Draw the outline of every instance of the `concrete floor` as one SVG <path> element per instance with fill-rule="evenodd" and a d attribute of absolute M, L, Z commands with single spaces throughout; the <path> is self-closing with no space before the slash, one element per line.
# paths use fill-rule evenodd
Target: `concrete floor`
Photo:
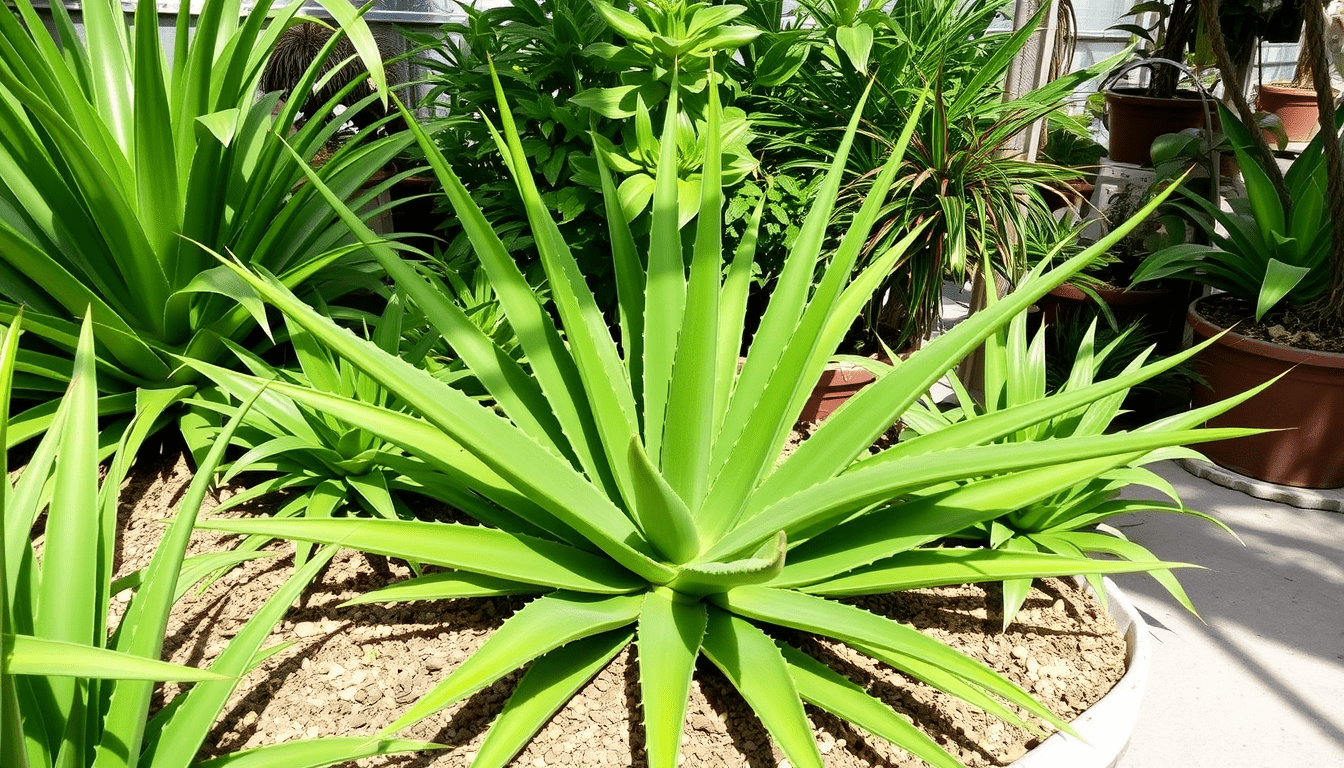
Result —
<path fill-rule="evenodd" d="M 1153 467 L 1176 486 L 1187 506 L 1216 516 L 1239 534 L 1244 545 L 1209 523 L 1183 516 L 1144 513 L 1117 519 L 1117 528 L 1164 559 L 1199 564 L 1208 570 L 1188 569 L 1177 573 L 1206 624 L 1184 610 L 1151 578 L 1135 574 L 1114 577 L 1143 613 L 1155 641 L 1153 671 L 1124 768 L 1177 768 L 1344 767 L 1344 514 L 1300 509 L 1259 499 L 1200 480 L 1172 463 Z M 1156 496 L 1146 489 L 1134 497 Z"/>

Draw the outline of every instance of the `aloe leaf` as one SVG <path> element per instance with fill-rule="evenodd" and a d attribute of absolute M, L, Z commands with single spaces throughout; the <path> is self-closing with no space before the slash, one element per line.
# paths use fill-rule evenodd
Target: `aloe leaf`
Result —
<path fill-rule="evenodd" d="M 702 602 L 688 602 L 681 596 L 665 590 L 652 590 L 645 595 L 638 624 L 639 676 L 643 706 L 646 748 L 651 768 L 677 768 L 692 675 L 706 629 L 706 608 Z"/>
<path fill-rule="evenodd" d="M 744 233 L 735 252 L 722 286 L 719 304 L 721 316 L 718 325 L 717 357 L 714 408 L 714 429 L 720 431 L 729 406 L 729 400 L 738 374 L 739 354 L 743 340 L 748 297 L 763 212 L 766 204 L 766 196 L 763 192 L 746 224 Z"/>
<path fill-rule="evenodd" d="M 87 645 L 5 633 L 0 651 L 5 656 L 8 674 L 56 676 L 76 678 L 113 678 L 123 680 L 162 681 L 199 681 L 228 679 L 219 674 Z"/>
<path fill-rule="evenodd" d="M 1213 439 L 1224 439 L 1250 434 L 1244 431 L 1189 430 L 1158 433 L 1151 432 L 1071 438 L 1040 442 L 975 446 L 909 458 L 901 462 L 867 466 L 802 491 L 745 520 L 742 524 L 703 554 L 702 559 L 710 560 L 758 545 L 781 529 L 792 533 L 838 520 L 869 505 L 884 502 L 909 491 L 949 481 L 1065 463 L 1067 473 L 1083 472 L 1081 460 L 1114 456 L 1116 466 L 1130 460 L 1131 454 L 1168 446 Z M 981 483 L 966 488 L 971 493 Z M 1076 474 L 1080 480 L 1090 475 Z"/>
<path fill-rule="evenodd" d="M 735 385 L 723 426 L 716 440 L 711 471 L 717 477 L 736 452 L 737 444 L 748 431 L 752 418 L 805 309 L 825 235 L 840 187 L 844 166 L 855 135 L 867 95 L 867 90 L 856 107 L 845 134 L 785 263 Z M 740 490 L 715 489 L 706 503 L 715 506 L 718 502 L 714 495 L 720 493 L 740 499 Z M 742 481 L 740 475 L 732 473 L 725 476 L 730 480 Z M 753 481 L 761 468 L 757 467 L 751 473 Z M 751 462 L 760 462 L 759 456 L 751 456 Z"/>
<path fill-rule="evenodd" d="M 1099 573 L 1105 574 L 1141 571 L 1159 568 L 1194 567 L 1186 563 L 1160 562 L 1138 563 L 1064 556 L 1034 551 L 938 548 L 908 551 L 815 584 L 799 587 L 800 591 L 818 596 L 839 597 L 881 594 L 912 589 L 987 581 L 1026 579 Z"/>
<path fill-rule="evenodd" d="M 758 628 L 729 612 L 709 607 L 707 629 L 703 643 L 703 652 L 725 675 L 752 708 L 791 764 L 800 768 L 823 768 L 823 762 L 788 666 L 778 646 Z"/>
<path fill-rule="evenodd" d="M 617 290 L 622 348 L 632 391 L 636 397 L 643 400 L 643 355 L 646 275 L 636 247 L 629 223 L 619 202 L 612 176 L 602 152 L 594 152 L 601 181 L 607 220 L 607 227 L 610 234 Z"/>
<path fill-rule="evenodd" d="M 543 201 L 528 168 L 526 155 L 497 75 L 492 76 L 508 150 L 512 154 L 515 180 L 522 197 L 551 290 L 551 295 L 561 318 L 583 389 L 578 399 L 585 400 L 590 409 L 601 444 L 591 449 L 595 455 L 605 449 L 607 466 L 627 500 L 632 491 L 622 446 L 629 437 L 639 433 L 633 395 L 625 378 L 625 371 L 603 315 L 560 231 Z"/>
<path fill-rule="evenodd" d="M 124 620 L 130 628 L 118 645 L 119 649 L 143 658 L 156 659 L 162 653 L 164 636 L 193 527 L 216 470 L 235 432 L 259 393 L 245 402 L 225 426 L 219 438 L 194 476 L 183 499 L 180 509 L 156 550 Z M 98 745 L 94 768 L 131 765 L 131 757 L 139 752 L 145 732 L 145 717 L 154 687 L 145 683 L 117 683 L 113 689 L 104 720 L 104 730 L 115 735 L 116 748 L 105 742 Z M 115 512 L 115 506 L 109 503 L 110 511 Z"/>
<path fill-rule="evenodd" d="M 514 758 L 556 712 L 576 694 L 622 650 L 628 646 L 634 634 L 630 629 L 612 631 L 575 641 L 537 659 L 527 671 L 489 730 L 472 764 L 473 768 L 501 768 Z"/>
<path fill-rule="evenodd" d="M 644 532 L 656 549 L 674 563 L 685 563 L 700 553 L 699 535 L 689 509 L 653 465 L 637 437 L 631 437 L 627 456 L 633 481 L 634 506 Z"/>
<path fill-rule="evenodd" d="M 676 141 L 679 84 L 675 72 L 667 103 L 656 173 L 648 255 L 645 307 L 643 426 L 646 451 L 655 466 L 663 467 L 664 429 L 667 423 L 667 406 L 677 346 L 686 304 L 686 268 L 683 258 L 679 228 Z"/>
<path fill-rule="evenodd" d="M 1139 458 L 1143 454 L 1136 452 L 1061 463 L 987 479 L 924 496 L 834 527 L 794 549 L 778 584 L 814 583 L 888 556 L 926 544 L 946 534 L 947 530 L 959 530 L 1009 514 L 1071 487 L 1096 475 Z"/>
<path fill-rule="evenodd" d="M 680 592 L 687 594 L 706 594 L 718 592 L 736 586 L 765 583 L 777 578 L 784 568 L 787 549 L 787 536 L 781 531 L 772 540 L 765 543 L 750 557 L 726 562 L 705 562 L 686 565 L 679 572 L 671 586 Z"/>
<path fill-rule="evenodd" d="M 345 518 L 337 519 L 245 520 L 210 520 L 199 523 L 201 529 L 244 534 L 256 534 L 346 546 L 366 552 L 479 573 L 502 579 L 558 588 L 606 594 L 621 594 L 636 590 L 647 584 L 609 560 L 559 543 L 477 526 L 398 520 Z"/>
<path fill-rule="evenodd" d="M 536 585 L 464 571 L 454 571 L 446 573 L 436 573 L 409 579 L 362 594 L 341 604 L 341 607 L 380 603 L 394 603 L 416 601 L 536 594 L 544 590 Z"/>
<path fill-rule="evenodd" d="M 1040 733 L 1039 729 L 1032 723 L 1025 720 L 1016 712 L 1003 704 L 997 699 L 986 693 L 985 689 L 961 676 L 952 673 L 913 654 L 903 653 L 862 643 L 848 643 L 856 650 L 935 688 L 964 701 L 1001 720 L 1034 733 Z"/>
<path fill-rule="evenodd" d="M 110 556 L 111 542 L 103 540 L 102 506 L 98 502 L 98 465 L 96 441 L 96 384 L 92 356 L 92 324 L 87 318 L 83 324 L 70 387 L 62 402 L 62 410 L 69 409 L 59 437 L 50 507 L 47 513 L 47 542 L 42 559 L 35 604 L 34 635 L 40 638 L 101 647 L 105 641 L 98 634 L 109 598 L 105 581 L 100 584 L 100 563 Z M 54 716 L 67 725 L 60 749 L 80 749 L 82 734 L 69 729 L 69 719 L 85 717 L 82 693 L 88 684 L 71 678 L 48 678 Z"/>
<path fill-rule="evenodd" d="M 288 768 L 318 768 L 374 756 L 444 749 L 444 745 L 428 742 L 399 739 L 384 739 L 353 736 L 349 737 L 335 737 L 279 743 L 224 755 L 195 764 L 197 768 L 274 768 L 279 765 Z"/>
<path fill-rule="evenodd" d="M 637 620 L 643 600 L 642 595 L 598 596 L 559 592 L 537 598 L 504 622 L 478 650 L 384 730 L 384 734 L 395 733 L 480 690 L 532 660 L 570 642 L 631 625 Z"/>
<path fill-rule="evenodd" d="M 720 309 L 720 279 L 723 271 L 722 248 L 722 209 L 724 201 L 721 164 L 722 140 L 722 111 L 718 88 L 711 86 L 705 131 L 705 161 L 702 169 L 701 194 L 684 309 L 669 389 L 664 440 L 666 451 L 662 464 L 669 484 L 693 511 L 698 508 L 706 492 L 715 428 L 715 381 L 722 376 L 731 377 L 736 365 L 726 370 L 717 369 L 718 324 Z"/>
<path fill-rule="evenodd" d="M 246 377 L 192 360 L 189 365 L 214 377 L 231 382 L 230 387 L 243 394 L 265 388 L 262 404 L 275 405 L 264 398 L 271 396 L 290 398 L 320 412 L 372 433 L 402 448 L 445 474 L 463 488 L 476 491 L 514 514 L 508 516 L 522 524 L 524 520 L 555 537 L 577 544 L 586 544 L 584 540 L 500 476 L 474 455 L 429 423 L 405 414 L 362 402 L 302 387 Z M 395 457 L 384 457 L 383 463 L 405 475 L 410 467 Z M 320 437 L 311 432 L 314 441 L 320 441 Z"/>
<path fill-rule="evenodd" d="M 1166 589 L 1180 604 L 1198 618 L 1200 615 L 1179 582 L 1171 572 L 1169 564 L 1158 560 L 1146 547 L 1109 535 L 1080 531 L 1034 537 L 1043 545 L 1054 547 L 1064 542 L 1086 552 L 1093 552 L 1118 557 L 1131 562 L 1147 565 L 1146 571 Z"/>
<path fill-rule="evenodd" d="M 882 203 L 902 161 L 913 127 L 908 125 L 888 160 L 807 305 L 802 310 L 787 346 L 782 352 L 750 416 L 752 427 L 744 432 L 715 478 L 713 490 L 704 509 L 708 535 L 714 539 L 737 520 L 742 503 L 761 476 L 773 469 L 789 433 L 810 391 L 809 384 L 820 378 L 826 362 L 870 294 L 922 230 L 917 227 L 856 278 L 850 289 L 840 293 L 877 217 Z M 916 114 L 922 107 L 923 97 L 915 106 Z M 758 331 L 753 350 L 762 337 Z M 711 509 L 715 517 L 707 519 Z"/>
<path fill-rule="evenodd" d="M 834 638 L 847 643 L 873 646 L 918 658 L 990 691 L 1063 729 L 1069 727 L 1018 686 L 979 662 L 963 655 L 919 631 L 852 606 L 788 590 L 751 586 L 736 589 L 710 598 L 715 604 L 739 616 Z"/>
<path fill-rule="evenodd" d="M 962 768 L 961 763 L 951 756 L 926 734 L 886 705 L 871 696 L 860 687 L 812 657 L 788 644 L 777 641 L 799 694 L 802 699 L 866 730 L 909 752 L 916 757 L 937 768 Z"/>
<path fill-rule="evenodd" d="M 291 606 L 336 553 L 336 547 L 325 547 L 317 553 L 303 566 L 297 569 L 245 624 L 211 666 L 211 671 L 224 675 L 228 679 L 199 683 L 183 694 L 183 703 L 161 713 L 144 728 L 144 752 L 139 759 L 141 763 L 161 768 L 186 768 L 200 749 L 212 725 L 237 687 L 243 674 L 250 668 L 262 644 Z M 110 749 L 100 752 L 100 760 L 118 761 L 126 754 Z"/>

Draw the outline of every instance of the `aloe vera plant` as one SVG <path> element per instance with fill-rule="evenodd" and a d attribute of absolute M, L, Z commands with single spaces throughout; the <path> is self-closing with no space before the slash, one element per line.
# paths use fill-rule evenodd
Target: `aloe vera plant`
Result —
<path fill-rule="evenodd" d="M 243 674 L 270 654 L 260 646 L 313 575 L 336 551 L 327 546 L 283 585 L 240 631 L 207 671 L 160 662 L 171 605 L 201 578 L 238 558 L 227 552 L 184 558 L 188 541 L 212 476 L 240 419 L 231 420 L 187 491 L 179 511 L 145 570 L 112 581 L 118 494 L 131 457 L 121 451 L 101 482 L 98 458 L 97 388 L 92 321 L 86 319 L 81 327 L 72 379 L 49 430 L 12 488 L 7 478 L 0 486 L 0 752 L 4 768 L 187 768 Z M 370 755 L 431 748 L 430 744 L 393 739 L 334 738 L 264 747 L 211 760 L 216 767 L 253 765 L 322 766 Z M 5 331 L 0 353 L 0 433 L 8 426 L 8 405 L 21 319 Z M 153 680 L 199 681 L 150 720 Z M 109 607 L 113 596 L 134 590 L 119 624 L 109 628 Z M 122 441 L 139 441 L 154 419 L 133 420 Z M 43 546 L 34 547 L 31 529 L 45 511 Z"/>
<path fill-rule="evenodd" d="M 217 266 L 203 246 L 233 253 L 276 274 L 293 289 L 317 287 L 332 297 L 368 279 L 361 271 L 330 264 L 349 235 L 313 188 L 298 185 L 305 165 L 350 117 L 332 115 L 333 103 L 320 107 L 305 126 L 285 138 L 304 158 L 297 165 L 280 138 L 293 124 L 302 99 L 277 107 L 278 93 L 257 98 L 257 80 L 275 41 L 300 10 L 298 1 L 271 10 L 269 1 L 244 15 L 241 0 L 215 0 L 181 4 L 170 63 L 162 47 L 157 4 L 140 0 L 131 23 L 117 0 L 81 2 L 82 31 L 78 32 L 62 3 L 50 4 L 50 28 L 28 0 L 16 0 L 0 9 L 0 257 L 0 321 L 8 322 L 23 305 L 32 342 L 20 351 L 14 386 L 22 398 L 46 402 L 15 417 L 9 435 L 11 445 L 39 434 L 49 425 L 69 376 L 81 318 L 90 311 L 94 322 L 103 415 L 169 407 L 190 394 L 195 372 L 177 366 L 173 354 L 214 361 L 228 357 L 220 338 L 243 341 L 258 328 L 238 281 Z M 357 210 L 380 191 L 355 192 L 410 141 L 403 134 L 371 141 L 352 141 L 331 157 L 318 175 Z M 380 93 L 386 94 L 385 77 L 373 38 L 356 9 L 344 0 L 322 0 L 364 59 Z M 299 88 L 310 89 L 321 72 L 315 63 Z"/>
<path fill-rule="evenodd" d="M 347 210 L 341 216 L 491 391 L 490 409 L 332 323 L 267 276 L 234 267 L 266 300 L 400 399 L 404 413 L 318 389 L 273 382 L 271 389 L 378 435 L 450 475 L 494 507 L 486 526 L 359 518 L 207 521 L 211 529 L 336 544 L 450 568 L 360 596 L 361 603 L 505 595 L 536 596 L 383 732 L 392 735 L 527 665 L 528 670 L 480 746 L 474 766 L 504 766 L 595 672 L 631 642 L 637 643 L 645 738 L 650 766 L 676 766 L 694 664 L 703 655 L 739 690 L 793 766 L 819 768 L 823 763 L 802 703 L 834 713 L 940 767 L 958 764 L 934 741 L 854 683 L 769 633 L 776 626 L 828 636 L 1014 723 L 1023 721 L 1004 701 L 1064 729 L 1068 727 L 1014 683 L 918 631 L 831 598 L 988 579 L 1143 570 L 1154 564 L 1102 561 L 1053 554 L 932 546 L 945 536 L 1019 509 L 1169 445 L 1240 435 L 1245 431 L 1184 428 L 996 445 L 995 440 L 1113 394 L 1108 381 L 949 427 L 912 450 L 857 460 L 947 370 L 1043 293 L 1066 279 L 1125 232 L 1121 230 L 1051 273 L 1039 270 L 1015 293 L 943 335 L 838 410 L 777 467 L 781 449 L 825 363 L 872 293 L 919 232 L 913 231 L 867 268 L 853 269 L 910 138 L 909 126 L 829 263 L 819 259 L 859 111 L 787 261 L 741 369 L 738 364 L 753 244 L 751 237 L 726 261 L 720 242 L 722 196 L 717 151 L 706 151 L 703 192 L 693 232 L 679 233 L 675 117 L 664 122 L 648 250 L 641 257 L 604 168 L 612 257 L 621 290 L 618 330 L 610 330 L 534 187 L 507 107 L 497 143 L 514 170 L 549 279 L 553 304 L 539 302 L 463 186 L 423 132 L 412 126 L 482 261 L 529 362 L 517 366 Z M 716 142 L 720 108 L 712 88 L 707 137 Z"/>
<path fill-rule="evenodd" d="M 1183 607 L 1198 614 L 1171 569 L 1157 566 L 1158 558 L 1144 547 L 1127 539 L 1120 530 L 1105 523 L 1113 517 L 1136 512 L 1161 512 L 1199 517 L 1236 536 L 1219 520 L 1185 506 L 1172 484 L 1144 466 L 1160 460 L 1199 455 L 1191 449 L 1175 446 L 1149 452 L 997 518 L 979 523 L 956 535 L 996 550 L 1023 552 L 1047 552 L 1076 557 L 1100 555 L 1155 565 L 1149 572 Z M 1026 315 L 1018 315 L 1004 328 L 987 339 L 984 348 L 983 404 L 977 402 L 953 373 L 950 378 L 960 406 L 945 411 L 925 400 L 902 417 L 912 432 L 918 435 L 891 450 L 898 452 L 917 449 L 923 440 L 935 439 L 941 430 L 1047 399 L 1046 326 L 1028 342 Z M 1080 343 L 1067 379 L 1054 397 L 1071 398 L 1101 382 L 1112 392 L 1078 407 L 997 438 L 996 443 L 1009 444 L 1103 435 L 1122 412 L 1123 402 L 1131 387 L 1179 366 L 1199 353 L 1211 340 L 1175 355 L 1148 363 L 1151 345 L 1110 379 L 1098 380 L 1101 365 L 1126 341 L 1123 334 L 1101 349 L 1095 348 L 1095 319 Z M 1031 591 L 1031 578 L 1005 580 L 1003 586 L 1003 624 L 1006 629 Z M 1157 420 L 1136 429 L 1134 434 L 1153 434 L 1190 427 L 1208 414 L 1197 412 Z M 1146 486 L 1167 495 L 1168 501 L 1119 498 L 1127 486 Z M 1095 593 L 1104 601 L 1106 592 L 1100 573 L 1086 575 Z"/>

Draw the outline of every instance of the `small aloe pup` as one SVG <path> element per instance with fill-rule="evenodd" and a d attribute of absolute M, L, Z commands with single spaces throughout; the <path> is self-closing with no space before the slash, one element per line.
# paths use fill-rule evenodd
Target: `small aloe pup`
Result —
<path fill-rule="evenodd" d="M 492 393 L 490 409 L 329 321 L 267 276 L 236 269 L 267 301 L 380 383 L 406 407 L 400 413 L 319 390 L 277 383 L 273 390 L 392 441 L 497 507 L 485 526 L 355 518 L 209 521 L 212 529 L 329 543 L 451 568 L 361 596 L 364 603 L 509 595 L 535 595 L 474 653 L 384 731 L 391 735 L 471 695 L 521 667 L 529 668 L 478 749 L 474 766 L 504 766 L 595 673 L 633 641 L 637 647 L 646 750 L 654 768 L 676 767 L 692 677 L 700 655 L 716 665 L 745 698 L 793 767 L 823 766 L 803 702 L 831 712 L 939 767 L 958 764 L 930 738 L 857 685 L 771 633 L 780 626 L 833 638 L 1006 720 L 1022 723 L 1012 704 L 1063 729 L 1068 727 L 1024 691 L 990 669 L 915 630 L 832 598 L 990 579 L 1144 570 L 1154 566 L 1039 553 L 931 547 L 945 536 L 1036 502 L 1165 446 L 1245 434 L 1243 430 L 1194 430 L 1210 413 L 1195 413 L 1157 433 L 1105 435 L 1001 445 L 994 440 L 1118 392 L 1124 382 L 1105 382 L 952 427 L 898 460 L 854 463 L 939 378 L 1013 316 L 1109 246 L 1127 227 L 1050 274 L 1034 274 L 1019 291 L 942 336 L 841 408 L 780 465 L 776 461 L 814 383 L 864 304 L 918 233 L 914 231 L 864 269 L 853 269 L 911 137 L 908 126 L 834 255 L 821 254 L 861 104 L 787 262 L 739 373 L 738 368 L 754 239 L 748 236 L 726 264 L 721 240 L 720 107 L 712 88 L 703 192 L 693 229 L 684 239 L 678 227 L 675 88 L 663 129 L 647 253 L 639 254 L 608 174 L 604 173 L 612 253 L 619 284 L 619 327 L 611 332 L 537 192 L 506 106 L 497 143 L 516 176 L 549 281 L 553 305 L 539 301 L 475 204 L 425 133 L 413 126 L 524 347 L 528 368 L 517 364 L 345 209 L 342 217 Z"/>
<path fill-rule="evenodd" d="M 93 322 L 86 317 L 79 333 L 70 382 L 49 429 L 13 487 L 0 470 L 0 766 L 7 768 L 188 768 L 243 674 L 271 654 L 260 646 L 314 573 L 335 553 L 329 546 L 283 586 L 238 633 L 207 671 L 160 662 L 170 608 L 198 579 L 231 562 L 232 553 L 215 553 L 183 561 L 189 538 L 211 477 L 240 419 L 231 420 L 185 494 L 180 513 L 167 530 L 146 569 L 114 582 L 111 578 L 116 539 L 117 495 L 132 457 L 120 450 L 100 487 Z M 373 740 L 342 737 L 273 745 L 226 755 L 207 762 L 214 768 L 241 768 L 282 765 L 292 768 L 316 768 L 370 755 L 433 748 L 432 744 L 392 739 Z M 0 341 L 0 444 L 9 425 L 8 410 L 22 316 L 20 312 Z M 195 685 L 149 719 L 154 680 L 197 681 Z M 118 625 L 108 626 L 110 598 L 126 590 L 134 594 Z M 121 445 L 141 442 L 154 419 L 138 418 L 130 423 Z M 40 550 L 33 545 L 32 528 L 45 512 L 45 535 Z"/>

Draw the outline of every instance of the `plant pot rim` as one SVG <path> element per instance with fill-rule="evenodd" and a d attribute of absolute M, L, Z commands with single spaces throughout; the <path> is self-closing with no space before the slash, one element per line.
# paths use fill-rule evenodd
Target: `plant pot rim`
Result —
<path fill-rule="evenodd" d="M 1198 104 L 1202 101 L 1199 92 L 1188 89 L 1179 89 L 1173 98 L 1149 96 L 1145 87 L 1127 86 L 1126 87 L 1110 88 L 1105 91 L 1106 97 L 1142 104 L 1147 104 L 1155 106 L 1167 105 L 1173 102 L 1190 102 Z M 1214 100 L 1210 98 L 1211 110 Z"/>
<path fill-rule="evenodd" d="M 1259 90 L 1264 91 L 1271 91 L 1287 93 L 1316 94 L 1315 88 L 1309 87 L 1299 87 L 1291 85 L 1291 83 L 1263 83 L 1258 86 Z"/>
<path fill-rule="evenodd" d="M 1114 618 L 1127 643 L 1127 671 L 1110 691 L 1070 723 L 1082 740 L 1063 733 L 1055 733 L 1025 755 L 1010 764 L 1008 768 L 1115 768 L 1125 753 L 1138 720 L 1139 709 L 1151 670 L 1152 644 L 1148 626 L 1139 611 L 1125 594 L 1108 578 L 1104 578 L 1108 611 Z"/>
<path fill-rule="evenodd" d="M 1307 365 L 1344 371 L 1344 353 L 1338 353 L 1300 348 L 1256 339 L 1242 334 L 1233 329 L 1225 329 L 1211 322 L 1198 312 L 1197 304 L 1208 296 L 1191 302 L 1187 312 L 1187 320 L 1195 333 L 1206 338 L 1212 337 L 1225 332 L 1223 338 L 1218 342 L 1246 352 L 1286 362 L 1295 365 Z"/>
<path fill-rule="evenodd" d="M 1175 295 L 1178 291 L 1169 288 L 1141 289 L 1137 290 L 1104 286 L 1091 286 L 1096 293 L 1110 304 L 1139 304 L 1148 302 L 1156 299 Z M 1065 282 L 1050 291 L 1051 294 L 1076 301 L 1091 300 L 1089 296 L 1077 286 L 1069 282 Z"/>

